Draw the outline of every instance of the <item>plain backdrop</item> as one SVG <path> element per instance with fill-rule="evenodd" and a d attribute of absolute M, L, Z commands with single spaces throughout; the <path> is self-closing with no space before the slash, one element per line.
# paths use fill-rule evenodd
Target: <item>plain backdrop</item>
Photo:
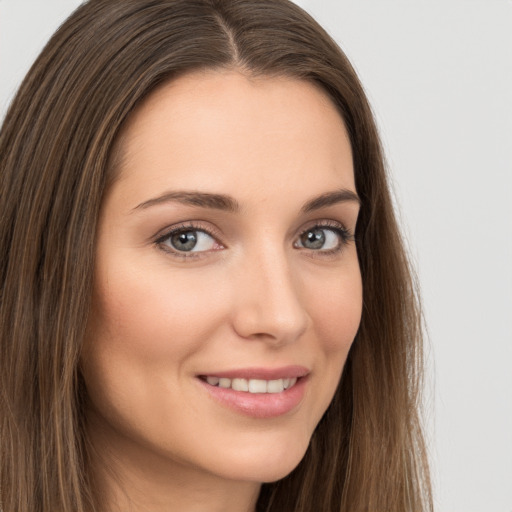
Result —
<path fill-rule="evenodd" d="M 512 83 L 512 2 L 508 0 L 299 0 L 300 4 L 328 29 L 352 61 L 369 95 L 382 135 L 402 225 L 420 279 L 429 334 L 429 370 L 426 389 L 428 434 L 434 479 L 437 512 L 512 512 Z M 4 115 L 11 97 L 30 65 L 53 31 L 80 2 L 76 0 L 0 0 L 0 118 Z"/>

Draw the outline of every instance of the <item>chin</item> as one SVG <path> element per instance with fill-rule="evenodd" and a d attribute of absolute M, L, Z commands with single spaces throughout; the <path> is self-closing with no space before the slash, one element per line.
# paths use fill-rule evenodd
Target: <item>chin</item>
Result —
<path fill-rule="evenodd" d="M 277 481 L 287 476 L 296 468 L 303 458 L 309 445 L 309 438 L 307 442 L 301 441 L 297 441 L 293 443 L 282 443 L 278 448 L 270 447 L 256 446 L 252 449 L 248 449 L 243 452 L 234 453 L 230 460 L 225 460 L 226 465 L 223 469 L 218 468 L 216 472 L 222 474 L 226 478 L 236 480 L 249 481 L 263 483 L 269 483 Z"/>

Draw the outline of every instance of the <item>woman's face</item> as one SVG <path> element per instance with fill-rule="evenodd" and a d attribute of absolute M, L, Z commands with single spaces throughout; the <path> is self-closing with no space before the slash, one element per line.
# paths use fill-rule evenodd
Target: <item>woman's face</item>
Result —
<path fill-rule="evenodd" d="M 115 458 L 150 472 L 157 467 L 213 475 L 230 480 L 258 482 L 279 480 L 300 462 L 315 428 L 332 399 L 360 321 L 362 298 L 361 278 L 353 235 L 359 208 L 354 182 L 351 148 L 342 119 L 326 94 L 308 82 L 285 78 L 248 78 L 236 72 L 191 73 L 159 88 L 138 108 L 124 129 L 119 146 L 119 177 L 106 195 L 99 221 L 92 315 L 81 362 L 89 397 L 88 413 L 93 436 L 99 436 Z"/>

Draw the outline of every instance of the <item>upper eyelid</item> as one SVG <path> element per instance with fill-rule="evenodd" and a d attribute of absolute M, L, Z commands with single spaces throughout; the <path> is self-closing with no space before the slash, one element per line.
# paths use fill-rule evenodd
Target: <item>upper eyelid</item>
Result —
<path fill-rule="evenodd" d="M 327 229 L 331 228 L 341 230 L 348 233 L 353 234 L 353 230 L 352 230 L 344 223 L 340 221 L 331 219 L 324 219 L 322 220 L 315 220 L 307 223 L 305 227 L 301 227 L 298 233 L 299 236 L 305 232 L 309 230 L 314 229 L 315 227 Z"/>
<path fill-rule="evenodd" d="M 302 227 L 301 230 L 304 231 L 311 228 L 316 226 L 321 227 L 341 227 L 345 228 L 345 224 L 344 223 L 337 220 L 331 219 L 321 219 L 319 220 L 313 220 L 309 222 L 306 223 L 306 227 Z"/>
<path fill-rule="evenodd" d="M 174 232 L 189 230 L 195 230 L 204 232 L 215 238 L 220 238 L 220 230 L 216 228 L 207 227 L 203 225 L 203 221 L 198 220 L 198 221 L 193 220 L 191 221 L 186 221 L 168 226 L 158 231 L 152 238 L 155 240 L 165 237 Z M 317 227 L 323 227 L 327 228 L 331 227 L 336 228 L 340 228 L 349 231 L 349 228 L 342 222 L 332 219 L 321 219 L 317 220 L 312 220 L 302 225 L 295 233 L 299 235 L 310 229 Z"/>
<path fill-rule="evenodd" d="M 156 242 L 158 242 L 167 238 L 173 234 L 177 232 L 184 231 L 198 231 L 203 232 L 210 236 L 220 243 L 219 237 L 220 239 L 219 230 L 204 226 L 201 221 L 186 221 L 181 223 L 180 223 L 166 227 L 161 230 L 155 235 L 151 238 Z"/>

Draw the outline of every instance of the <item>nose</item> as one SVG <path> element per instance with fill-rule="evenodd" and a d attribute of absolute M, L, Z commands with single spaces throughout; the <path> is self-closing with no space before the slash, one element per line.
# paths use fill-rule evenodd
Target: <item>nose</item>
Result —
<path fill-rule="evenodd" d="M 235 290 L 232 312 L 232 320 L 234 329 L 242 338 L 264 341 L 277 347 L 293 342 L 302 336 L 307 329 L 310 319 L 300 293 L 300 283 L 299 276 L 294 274 L 284 254 L 266 253 L 260 254 L 242 264 L 237 277 L 233 283 Z"/>

